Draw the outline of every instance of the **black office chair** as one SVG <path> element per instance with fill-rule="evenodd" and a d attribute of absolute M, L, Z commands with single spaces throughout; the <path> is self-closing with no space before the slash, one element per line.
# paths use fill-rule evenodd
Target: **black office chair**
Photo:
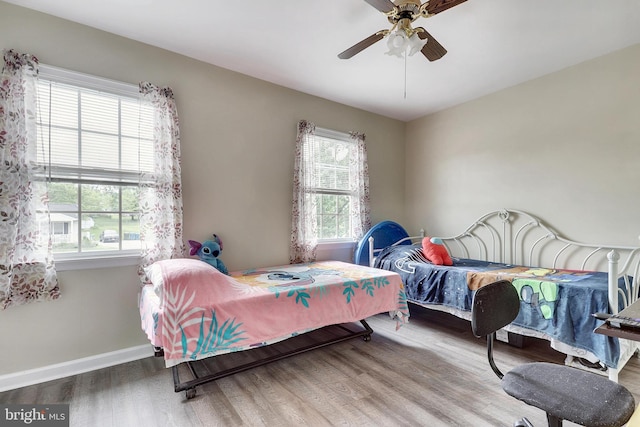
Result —
<path fill-rule="evenodd" d="M 511 283 L 503 280 L 495 282 L 480 288 L 475 293 L 472 304 L 472 330 L 476 337 L 487 337 L 488 360 L 491 368 L 502 381 L 503 390 L 511 396 L 546 412 L 549 427 L 561 427 L 564 420 L 591 427 L 618 427 L 624 425 L 634 412 L 635 403 L 633 395 L 624 387 L 603 376 L 563 365 L 539 362 L 521 365 L 504 374 L 497 367 L 493 358 L 493 347 L 496 331 L 512 322 L 518 315 L 520 304 L 518 293 Z M 515 423 L 515 427 L 530 427 L 531 423 L 525 417 Z"/>

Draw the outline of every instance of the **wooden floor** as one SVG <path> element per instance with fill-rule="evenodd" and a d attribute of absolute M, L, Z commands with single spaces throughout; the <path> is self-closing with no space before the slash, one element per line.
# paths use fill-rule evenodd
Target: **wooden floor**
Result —
<path fill-rule="evenodd" d="M 411 322 L 396 332 L 394 322 L 386 315 L 378 315 L 368 320 L 375 332 L 370 343 L 357 338 L 250 370 L 198 387 L 196 397 L 187 401 L 184 393 L 174 393 L 171 370 L 165 368 L 162 359 L 150 358 L 0 394 L 0 403 L 70 403 L 70 426 L 299 426 L 463 426 L 484 427 L 511 426 L 516 419 L 525 415 L 536 426 L 546 426 L 545 414 L 504 394 L 496 377 L 487 364 L 485 342 L 472 336 L 469 323 L 443 313 L 412 306 Z M 518 364 L 541 360 L 562 363 L 563 356 L 550 349 L 546 342 L 533 340 L 523 350 L 497 342 L 495 350 L 497 365 L 505 371 Z M 640 403 L 640 359 L 634 358 L 621 373 L 620 382 L 631 390 Z M 219 359 L 224 364 L 251 357 L 237 352 L 235 358 Z M 267 352 L 278 350 L 270 347 Z"/>

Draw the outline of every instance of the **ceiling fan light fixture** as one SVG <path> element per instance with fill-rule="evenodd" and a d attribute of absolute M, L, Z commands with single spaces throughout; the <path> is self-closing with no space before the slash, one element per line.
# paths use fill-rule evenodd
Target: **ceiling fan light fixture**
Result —
<path fill-rule="evenodd" d="M 407 55 L 412 56 L 417 53 L 420 52 L 427 42 L 429 40 L 426 38 L 422 39 L 419 37 L 417 32 L 414 32 L 408 40 L 408 47 L 409 51 Z"/>
<path fill-rule="evenodd" d="M 399 29 L 389 34 L 387 42 L 387 46 L 389 50 L 385 53 L 388 55 L 395 56 L 402 58 L 406 50 L 410 43 L 409 40 L 403 29 Z"/>
<path fill-rule="evenodd" d="M 417 32 L 413 32 L 409 38 L 405 29 L 397 29 L 397 30 L 389 34 L 387 42 L 388 51 L 385 53 L 388 55 L 403 58 L 406 52 L 410 57 L 421 51 L 427 42 L 427 38 L 422 39 L 419 37 Z"/>

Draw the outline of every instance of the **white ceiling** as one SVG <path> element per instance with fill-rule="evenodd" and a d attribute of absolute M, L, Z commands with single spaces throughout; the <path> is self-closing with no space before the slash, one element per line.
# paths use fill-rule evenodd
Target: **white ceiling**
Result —
<path fill-rule="evenodd" d="M 417 20 L 413 26 L 422 26 L 449 51 L 438 61 L 430 62 L 420 54 L 405 60 L 385 55 L 386 40 L 381 41 L 348 60 L 337 59 L 337 54 L 375 32 L 390 27 L 385 15 L 362 0 L 93 0 L 5 0 L 11 3 L 40 11 L 146 43 L 303 92 L 404 121 L 408 121 L 434 112 L 640 42 L 640 0 L 470 0 L 430 18 Z"/>

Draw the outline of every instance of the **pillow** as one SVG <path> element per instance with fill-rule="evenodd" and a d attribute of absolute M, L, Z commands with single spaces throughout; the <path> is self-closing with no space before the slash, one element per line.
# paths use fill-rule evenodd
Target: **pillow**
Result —
<path fill-rule="evenodd" d="M 215 268 L 207 263 L 203 262 L 198 259 L 181 258 L 158 261 L 149 266 L 144 268 L 145 273 L 152 285 L 154 291 L 159 298 L 162 305 L 163 299 L 163 291 L 166 286 L 204 286 L 221 281 L 220 276 L 226 277 Z"/>
<path fill-rule="evenodd" d="M 449 266 L 453 265 L 452 260 L 446 248 L 439 239 L 433 239 L 429 237 L 424 237 L 422 241 L 422 248 L 423 254 L 427 260 L 436 265 L 445 265 Z"/>
<path fill-rule="evenodd" d="M 152 285 L 153 289 L 156 294 L 162 302 L 162 290 L 164 285 L 164 281 L 161 268 L 158 262 L 153 264 L 144 268 L 144 271 L 148 280 L 149 280 Z"/>

